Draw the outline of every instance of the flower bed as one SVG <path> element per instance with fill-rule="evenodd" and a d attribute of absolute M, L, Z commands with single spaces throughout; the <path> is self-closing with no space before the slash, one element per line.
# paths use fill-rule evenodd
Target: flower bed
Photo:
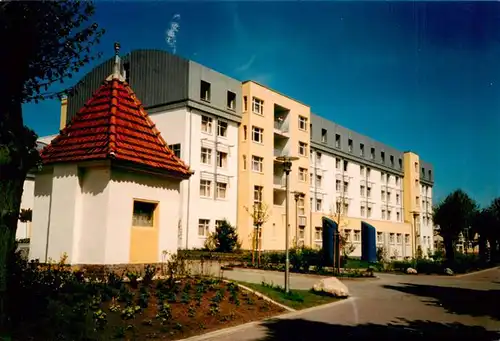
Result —
<path fill-rule="evenodd" d="M 143 340 L 153 338 L 168 340 L 180 339 L 212 330 L 272 316 L 284 312 L 283 308 L 274 305 L 253 294 L 240 289 L 237 285 L 212 278 L 197 276 L 172 276 L 173 271 L 164 279 L 153 279 L 158 277 L 154 267 L 147 267 L 143 273 L 130 271 L 122 276 L 110 271 L 104 279 L 88 279 L 82 271 L 76 271 L 63 264 L 42 265 L 18 259 L 12 270 L 9 294 L 11 298 L 12 338 L 22 340 L 89 340 L 130 339 Z"/>

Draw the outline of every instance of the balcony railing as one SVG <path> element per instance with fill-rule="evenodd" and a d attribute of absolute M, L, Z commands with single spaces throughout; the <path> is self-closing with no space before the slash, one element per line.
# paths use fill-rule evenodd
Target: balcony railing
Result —
<path fill-rule="evenodd" d="M 275 120 L 274 123 L 274 129 L 275 129 L 284 133 L 287 133 L 289 130 L 289 125 L 287 121 L 286 120 L 280 121 L 282 120 Z"/>
<path fill-rule="evenodd" d="M 285 186 L 285 176 L 283 175 L 274 175 L 273 182 L 274 185 L 281 186 Z"/>

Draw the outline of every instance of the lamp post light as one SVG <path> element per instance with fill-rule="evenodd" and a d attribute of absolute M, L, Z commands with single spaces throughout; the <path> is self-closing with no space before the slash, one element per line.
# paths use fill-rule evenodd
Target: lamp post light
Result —
<path fill-rule="evenodd" d="M 285 224 L 285 252 L 286 256 L 285 269 L 285 292 L 288 293 L 289 291 L 289 198 L 290 194 L 289 185 L 289 174 L 291 171 L 292 161 L 295 161 L 299 159 L 298 157 L 288 156 L 280 156 L 276 158 L 276 160 L 283 163 L 283 169 L 285 173 L 286 200 L 285 201 L 286 205 L 285 210 L 286 210 L 285 215 L 286 219 Z"/>

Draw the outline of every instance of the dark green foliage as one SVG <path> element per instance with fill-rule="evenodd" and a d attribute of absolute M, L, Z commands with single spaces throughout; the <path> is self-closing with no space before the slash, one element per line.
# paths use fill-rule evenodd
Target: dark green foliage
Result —
<path fill-rule="evenodd" d="M 459 189 L 450 194 L 441 202 L 433 208 L 433 220 L 434 224 L 439 226 L 436 231 L 443 239 L 445 247 L 446 257 L 449 262 L 453 262 L 455 251 L 455 245 L 459 237 L 459 235 L 471 226 L 474 218 L 478 209 L 476 202 L 463 191 Z"/>
<path fill-rule="evenodd" d="M 215 252 L 224 252 L 224 253 L 236 251 L 241 248 L 241 244 L 238 239 L 238 235 L 235 227 L 231 225 L 228 221 L 224 219 L 220 225 L 216 227 L 216 231 L 211 236 L 215 245 Z"/>

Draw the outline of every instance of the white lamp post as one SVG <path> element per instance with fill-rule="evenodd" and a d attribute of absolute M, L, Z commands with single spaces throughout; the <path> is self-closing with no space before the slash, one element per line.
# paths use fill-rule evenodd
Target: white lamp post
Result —
<path fill-rule="evenodd" d="M 285 237 L 285 251 L 286 255 L 285 272 L 285 292 L 288 293 L 290 289 L 289 286 L 289 198 L 290 194 L 289 189 L 289 174 L 291 171 L 292 161 L 295 161 L 299 159 L 298 157 L 288 156 L 280 156 L 275 159 L 283 164 L 283 169 L 285 173 L 286 200 L 286 210 L 285 214 L 286 218 L 285 225 L 286 230 Z"/>

